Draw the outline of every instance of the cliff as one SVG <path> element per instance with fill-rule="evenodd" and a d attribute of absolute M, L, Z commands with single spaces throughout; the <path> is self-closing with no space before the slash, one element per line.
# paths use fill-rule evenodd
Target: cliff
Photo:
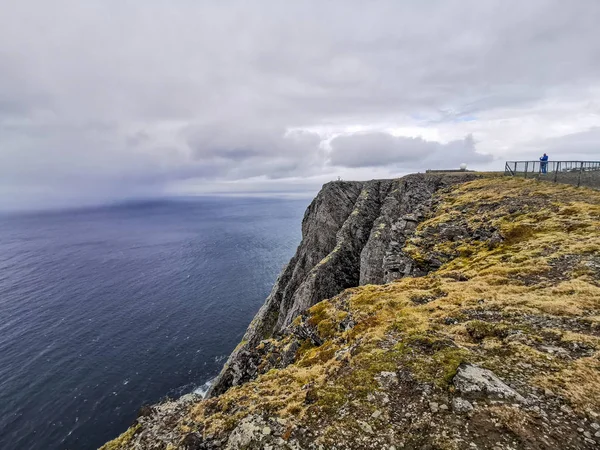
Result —
<path fill-rule="evenodd" d="M 310 205 L 303 220 L 303 241 L 216 382 L 208 400 L 190 396 L 144 409 L 134 426 L 104 449 L 227 449 L 308 448 L 513 449 L 596 448 L 600 439 L 600 192 L 506 178 L 477 179 L 475 174 L 456 175 L 413 175 L 397 180 L 328 183 Z"/>
<path fill-rule="evenodd" d="M 434 192 L 452 185 L 475 179 L 474 174 L 441 175 L 418 175 L 408 176 L 398 180 L 376 180 L 364 182 L 332 182 L 325 185 L 306 211 L 302 225 L 302 241 L 294 256 L 278 278 L 270 295 L 250 325 L 240 345 L 234 351 L 209 392 L 209 396 L 219 395 L 231 387 L 251 380 L 261 371 L 259 367 L 263 354 L 255 348 L 263 340 L 279 334 L 301 313 L 320 301 L 334 296 L 347 288 L 368 284 L 382 284 L 408 275 L 422 275 L 439 266 L 439 261 L 429 261 L 419 264 L 403 252 L 404 242 L 430 209 Z M 292 346 L 284 356 L 281 365 L 285 366 L 294 356 L 295 350 Z"/>

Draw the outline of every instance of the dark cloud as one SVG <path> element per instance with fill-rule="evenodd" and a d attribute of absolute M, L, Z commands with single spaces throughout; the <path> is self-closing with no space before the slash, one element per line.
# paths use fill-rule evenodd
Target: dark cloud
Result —
<path fill-rule="evenodd" d="M 524 144 L 551 138 L 561 145 L 560 137 L 580 133 L 599 124 L 600 110 L 600 2 L 549 0 L 435 0 L 420 2 L 338 0 L 289 2 L 272 0 L 212 2 L 169 1 L 67 0 L 0 1 L 0 201 L 33 202 L 44 191 L 50 197 L 106 198 L 168 191 L 182 181 L 207 186 L 232 182 L 252 191 L 252 179 L 271 179 L 291 186 L 294 178 L 361 177 L 360 168 L 388 168 L 395 174 L 437 164 L 487 163 L 490 153 L 498 158 L 520 152 Z M 325 143 L 335 135 L 330 150 Z"/>

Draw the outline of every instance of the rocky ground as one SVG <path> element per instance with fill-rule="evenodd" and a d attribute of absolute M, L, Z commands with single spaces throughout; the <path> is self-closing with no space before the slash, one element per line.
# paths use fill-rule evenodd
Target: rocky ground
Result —
<path fill-rule="evenodd" d="M 415 217 L 409 212 L 387 213 L 391 222 L 380 221 L 384 195 L 359 253 L 362 260 L 382 261 L 381 269 L 371 271 L 358 264 L 358 278 L 384 277 L 387 269 L 397 267 L 398 279 L 385 284 L 352 287 L 307 309 L 244 351 L 253 371 L 246 381 L 206 400 L 191 396 L 144 408 L 133 427 L 103 449 L 591 449 L 600 447 L 600 192 L 526 180 L 495 178 L 440 185 L 428 193 L 429 203 Z M 383 252 L 370 240 L 384 238 Z M 383 222 L 391 233 L 376 233 Z M 340 218 L 337 236 L 347 219 Z M 401 229 L 402 241 L 391 236 Z"/>

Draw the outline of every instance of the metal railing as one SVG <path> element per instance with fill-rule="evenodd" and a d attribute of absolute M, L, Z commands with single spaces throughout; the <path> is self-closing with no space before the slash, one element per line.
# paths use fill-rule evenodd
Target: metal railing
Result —
<path fill-rule="evenodd" d="M 600 161 L 541 161 L 507 161 L 505 165 L 505 175 L 510 176 L 520 176 L 526 178 L 530 178 L 545 179 L 549 181 L 562 182 L 579 186 L 582 184 L 582 177 L 586 175 L 596 175 L 600 180 Z"/>

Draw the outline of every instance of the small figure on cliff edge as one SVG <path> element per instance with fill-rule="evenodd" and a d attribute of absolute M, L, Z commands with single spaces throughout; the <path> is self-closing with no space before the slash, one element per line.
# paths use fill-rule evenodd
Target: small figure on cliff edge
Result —
<path fill-rule="evenodd" d="M 541 173 L 546 174 L 547 172 L 548 160 L 548 156 L 545 152 L 542 157 L 539 158 L 541 163 L 540 162 Z"/>

